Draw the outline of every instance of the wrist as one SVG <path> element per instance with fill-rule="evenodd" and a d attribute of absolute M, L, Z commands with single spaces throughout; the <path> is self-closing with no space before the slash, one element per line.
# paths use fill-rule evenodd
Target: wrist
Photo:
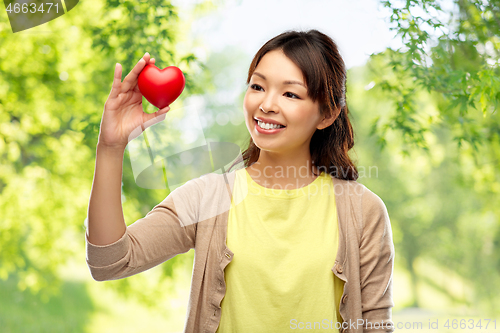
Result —
<path fill-rule="evenodd" d="M 96 148 L 97 152 L 113 155 L 123 155 L 126 148 L 126 146 L 118 145 L 109 145 L 99 142 L 98 141 Z"/>

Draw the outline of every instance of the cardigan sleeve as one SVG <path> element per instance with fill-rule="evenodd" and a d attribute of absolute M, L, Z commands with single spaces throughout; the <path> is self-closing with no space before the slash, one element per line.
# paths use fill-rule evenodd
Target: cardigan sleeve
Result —
<path fill-rule="evenodd" d="M 86 261 L 92 277 L 97 281 L 121 279 L 144 271 L 162 263 L 178 254 L 186 252 L 195 247 L 196 229 L 199 203 L 203 192 L 203 182 L 198 178 L 186 183 L 169 194 L 162 202 L 157 205 L 145 216 L 127 227 L 123 236 L 114 243 L 106 245 L 94 245 L 88 241 L 87 231 L 85 234 L 86 246 Z"/>
<path fill-rule="evenodd" d="M 360 243 L 360 281 L 362 304 L 363 328 L 363 332 L 394 332 L 394 327 L 391 312 L 394 305 L 393 300 L 393 269 L 395 253 L 389 216 L 385 205 L 381 199 L 374 193 L 366 188 L 362 197 L 362 219 L 363 225 Z"/>

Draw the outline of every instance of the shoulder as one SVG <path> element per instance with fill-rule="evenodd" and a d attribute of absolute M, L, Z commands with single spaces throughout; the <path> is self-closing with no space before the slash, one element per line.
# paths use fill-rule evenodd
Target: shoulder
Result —
<path fill-rule="evenodd" d="M 201 205 L 211 204 L 223 195 L 224 191 L 227 187 L 224 185 L 230 180 L 225 180 L 229 177 L 222 174 L 209 173 L 190 180 L 173 190 L 168 196 L 172 200 L 176 202 L 189 202 L 192 204 L 200 206 Z"/>
<path fill-rule="evenodd" d="M 191 180 L 171 192 L 170 196 L 176 208 L 181 207 L 183 212 L 190 212 L 183 215 L 186 216 L 186 224 L 191 224 L 197 222 L 209 220 L 223 213 L 229 211 L 231 204 L 231 191 L 233 187 L 235 176 L 234 172 L 220 174 L 210 173 Z"/>
<path fill-rule="evenodd" d="M 385 205 L 381 198 L 367 187 L 365 185 L 353 180 L 345 180 L 337 178 L 332 177 L 333 182 L 336 196 L 342 196 L 347 197 L 352 201 L 363 206 L 363 209 L 385 208 Z"/>
<path fill-rule="evenodd" d="M 200 181 L 203 185 L 203 195 L 206 200 L 210 200 L 219 199 L 226 196 L 226 194 L 231 193 L 233 189 L 236 176 L 236 171 L 233 171 L 220 174 L 212 173 L 207 174 L 200 177 Z"/>
<path fill-rule="evenodd" d="M 209 173 L 201 176 L 190 180 L 173 190 L 171 194 L 175 196 L 180 194 L 185 195 L 201 195 L 199 194 L 207 195 L 211 194 L 212 195 L 224 189 L 225 185 L 232 180 L 234 180 L 234 172 L 223 174 Z"/>
<path fill-rule="evenodd" d="M 358 222 L 359 227 L 363 228 L 368 224 L 380 222 L 384 222 L 389 220 L 386 206 L 382 199 L 365 185 L 358 182 L 340 179 L 332 177 L 335 191 L 336 198 L 342 203 L 351 206 L 352 210 L 351 210 Z"/>

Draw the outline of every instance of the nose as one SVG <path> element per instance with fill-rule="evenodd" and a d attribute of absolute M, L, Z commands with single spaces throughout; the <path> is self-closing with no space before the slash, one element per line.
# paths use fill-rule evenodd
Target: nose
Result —
<path fill-rule="evenodd" d="M 278 96 L 274 96 L 276 95 L 271 92 L 267 92 L 259 107 L 262 112 L 266 113 L 273 112 L 278 114 L 280 110 L 278 102 Z"/>

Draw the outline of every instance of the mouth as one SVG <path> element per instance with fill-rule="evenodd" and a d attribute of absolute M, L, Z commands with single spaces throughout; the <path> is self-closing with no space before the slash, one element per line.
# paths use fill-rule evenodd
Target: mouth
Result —
<path fill-rule="evenodd" d="M 286 126 L 274 120 L 268 119 L 263 119 L 255 117 L 254 116 L 254 121 L 258 127 L 262 128 L 260 129 L 269 130 L 276 129 L 285 128 Z"/>
<path fill-rule="evenodd" d="M 285 129 L 287 127 L 274 121 L 271 122 L 270 120 L 263 121 L 260 119 L 254 117 L 255 129 L 256 127 L 257 132 L 261 133 L 262 134 L 274 134 L 279 132 Z"/>

